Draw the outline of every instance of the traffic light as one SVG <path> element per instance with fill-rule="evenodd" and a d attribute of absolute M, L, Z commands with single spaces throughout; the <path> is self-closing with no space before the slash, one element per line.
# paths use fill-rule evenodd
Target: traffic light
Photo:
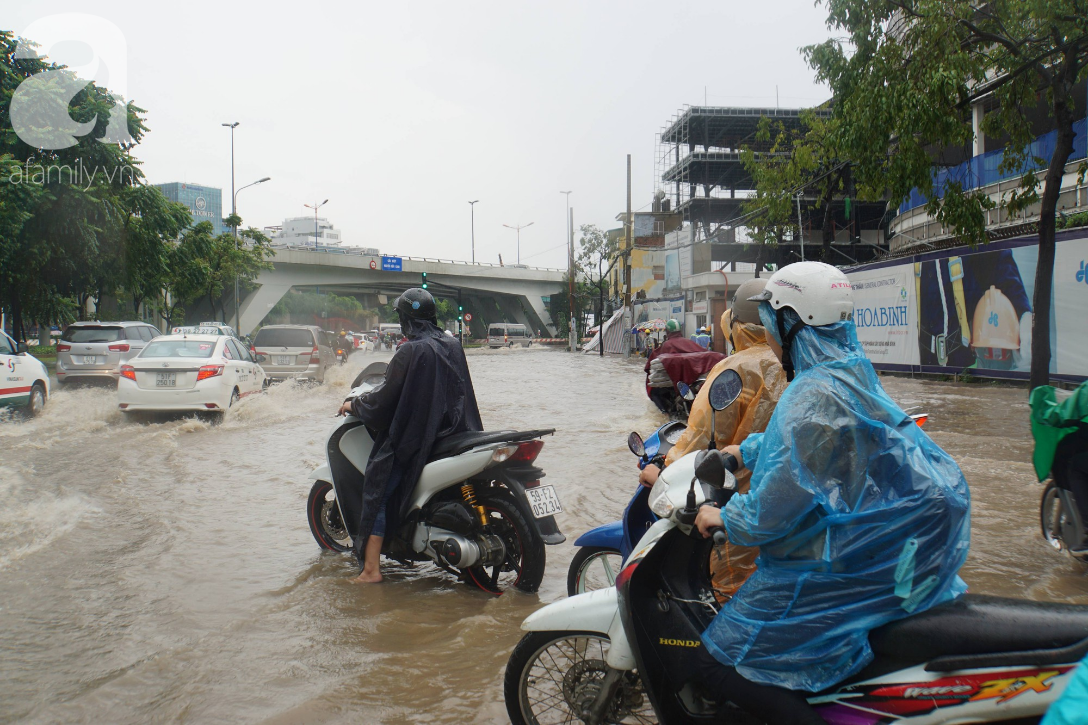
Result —
<path fill-rule="evenodd" d="M 458 314 L 459 312 L 458 319 L 459 321 L 463 321 L 463 307 L 462 305 L 458 305 Z"/>
<path fill-rule="evenodd" d="M 422 271 L 421 275 L 422 279 L 421 280 L 421 286 L 424 290 L 428 288 L 427 277 L 427 273 Z"/>

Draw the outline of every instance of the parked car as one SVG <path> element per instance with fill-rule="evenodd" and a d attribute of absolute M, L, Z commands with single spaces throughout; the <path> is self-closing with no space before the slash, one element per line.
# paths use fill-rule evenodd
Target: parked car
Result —
<path fill-rule="evenodd" d="M 15 407 L 22 408 L 27 416 L 32 417 L 37 415 L 43 410 L 50 393 L 49 378 L 47 368 L 29 353 L 25 343 L 17 343 L 4 332 L 0 330 L 0 407 Z"/>
<path fill-rule="evenodd" d="M 512 323 L 493 323 L 489 326 L 488 335 L 488 344 L 490 348 L 521 346 L 528 347 L 532 345 L 532 332 L 528 330 L 525 325 Z"/>
<path fill-rule="evenodd" d="M 290 325 L 270 325 L 260 329 L 254 338 L 253 347 L 257 354 L 267 357 L 262 366 L 270 380 L 282 380 L 290 378 L 313 380 L 324 382 L 326 370 L 335 363 L 335 354 L 324 332 L 316 326 Z"/>
<path fill-rule="evenodd" d="M 239 341 L 230 336 L 209 334 L 182 334 L 158 337 L 147 345 L 140 354 L 121 367 L 118 389 L 118 406 L 125 413 L 148 411 L 195 411 L 223 413 L 241 398 L 264 390 L 265 373 L 260 364 L 261 356 L 254 357 Z"/>
<path fill-rule="evenodd" d="M 65 328 L 56 347 L 57 356 L 55 372 L 59 383 L 64 384 L 79 380 L 104 379 L 115 380 L 119 379 L 121 366 L 137 355 L 152 339 L 162 334 L 156 327 L 141 321 L 103 322 L 73 322 Z"/>

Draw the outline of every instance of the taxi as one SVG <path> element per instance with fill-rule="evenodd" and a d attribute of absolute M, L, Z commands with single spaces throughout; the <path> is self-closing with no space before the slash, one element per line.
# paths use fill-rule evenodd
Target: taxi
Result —
<path fill-rule="evenodd" d="M 119 409 L 126 413 L 148 411 L 201 411 L 223 414 L 241 398 L 263 391 L 265 385 L 265 373 L 259 363 L 265 356 L 254 356 L 242 343 L 230 336 L 211 333 L 183 333 L 155 338 L 138 355 L 122 366 L 117 388 Z"/>
<path fill-rule="evenodd" d="M 17 343 L 0 329 L 0 408 L 6 407 L 21 408 L 30 417 L 36 416 L 43 410 L 50 393 L 49 375 L 45 365 L 29 354 L 26 343 Z"/>

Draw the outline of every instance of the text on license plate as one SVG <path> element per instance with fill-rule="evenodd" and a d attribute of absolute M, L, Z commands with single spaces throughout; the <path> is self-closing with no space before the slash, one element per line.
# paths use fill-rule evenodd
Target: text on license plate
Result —
<path fill-rule="evenodd" d="M 176 387 L 176 373 L 170 373 L 156 372 L 156 387 Z"/>
<path fill-rule="evenodd" d="M 526 489 L 527 498 L 532 512 L 535 518 L 541 518 L 553 515 L 563 511 L 553 485 L 546 485 L 532 488 Z"/>
<path fill-rule="evenodd" d="M 290 365 L 294 364 L 294 358 L 291 356 L 276 356 L 275 360 L 276 360 L 275 364 L 280 365 Z"/>

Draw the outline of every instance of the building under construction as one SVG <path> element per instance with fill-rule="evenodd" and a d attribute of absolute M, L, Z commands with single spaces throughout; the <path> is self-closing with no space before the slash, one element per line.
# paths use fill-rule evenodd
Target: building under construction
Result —
<path fill-rule="evenodd" d="M 655 159 L 656 211 L 679 211 L 689 233 L 689 244 L 712 243 L 713 262 L 743 263 L 786 264 L 806 258 L 819 258 L 815 248 L 822 244 L 825 213 L 814 194 L 801 189 L 797 201 L 800 232 L 796 221 L 773 251 L 761 249 L 762 245 L 746 243 L 744 206 L 754 195 L 754 180 L 742 162 L 742 150 L 750 149 L 759 154 L 770 154 L 769 146 L 756 140 L 760 122 L 765 117 L 787 133 L 803 131 L 802 109 L 689 106 L 680 110 L 658 135 Z M 867 261 L 886 248 L 884 230 L 888 219 L 886 202 L 849 204 L 840 196 L 832 200 L 829 220 L 833 227 L 832 258 L 826 261 L 842 266 Z M 830 110 L 812 110 L 818 116 L 830 116 Z M 810 245 L 810 254 L 803 254 L 803 245 Z"/>

